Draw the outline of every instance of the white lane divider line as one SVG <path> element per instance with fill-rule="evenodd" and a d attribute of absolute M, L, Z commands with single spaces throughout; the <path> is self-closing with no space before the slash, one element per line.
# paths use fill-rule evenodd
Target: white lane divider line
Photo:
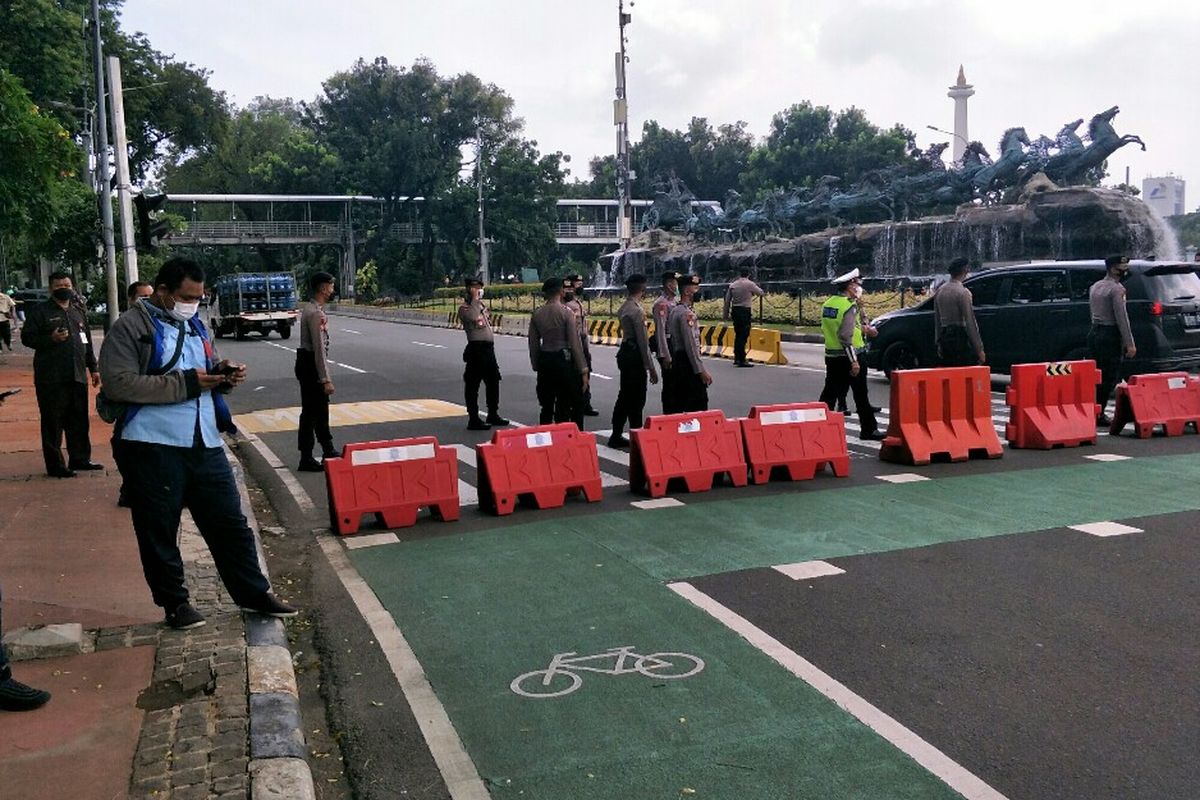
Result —
<path fill-rule="evenodd" d="M 348 333 L 354 335 L 358 335 L 360 336 L 365 335 L 361 332 L 356 330 L 350 329 L 339 329 L 343 332 Z"/>
<path fill-rule="evenodd" d="M 931 479 L 927 476 L 914 473 L 895 473 L 897 474 L 879 475 L 875 476 L 880 480 L 895 484 L 900 484 L 917 482 L 929 480 Z"/>
<path fill-rule="evenodd" d="M 477 456 L 476 451 L 473 446 L 464 444 L 453 444 L 452 447 L 456 450 L 458 458 L 461 462 L 473 468 L 477 468 Z"/>
<path fill-rule="evenodd" d="M 610 381 L 614 379 L 610 376 L 608 376 L 594 371 L 590 373 L 591 377 Z"/>
<path fill-rule="evenodd" d="M 732 630 L 797 677 L 809 684 L 936 776 L 968 800 L 1007 800 L 1004 796 L 916 734 L 804 658 L 744 618 L 686 582 L 668 583 L 670 589 Z"/>
<path fill-rule="evenodd" d="M 780 565 L 773 565 L 773 569 L 797 581 L 820 577 L 844 574 L 844 570 L 825 561 L 816 560 L 812 561 Z"/>
<path fill-rule="evenodd" d="M 284 345 L 273 342 L 267 341 L 263 343 L 276 348 L 285 350 L 291 352 L 296 353 L 296 348 L 289 347 Z"/>
<path fill-rule="evenodd" d="M 1083 458 L 1099 462 L 1113 462 L 1117 461 L 1128 460 L 1132 458 L 1131 456 L 1109 453 L 1099 453 L 1097 454 L 1087 455 Z"/>
<path fill-rule="evenodd" d="M 446 346 L 441 344 L 423 342 L 419 341 L 411 341 L 412 344 L 424 347 L 440 349 L 446 349 Z"/>
<path fill-rule="evenodd" d="M 398 544 L 399 540 L 395 533 L 379 533 L 377 534 L 357 535 L 345 538 L 343 541 L 346 548 L 352 550 L 391 544 Z"/>
<path fill-rule="evenodd" d="M 478 492 L 475 486 L 459 478 L 458 484 L 460 507 L 478 506 L 479 502 Z"/>
<path fill-rule="evenodd" d="M 1079 525 L 1069 526 L 1070 529 L 1075 530 L 1098 537 L 1106 537 L 1145 532 L 1142 529 L 1110 521 L 1099 522 Z"/>
<path fill-rule="evenodd" d="M 490 795 L 441 702 L 427 679 L 425 671 L 395 621 L 370 587 L 350 562 L 346 552 L 332 535 L 320 534 L 318 540 L 327 559 L 374 635 L 410 707 L 426 743 L 442 775 L 452 800 L 490 800 Z"/>
<path fill-rule="evenodd" d="M 676 507 L 681 507 L 686 504 L 681 501 L 672 497 L 661 498 L 630 502 L 630 505 L 643 510 L 647 510 Z"/>
<path fill-rule="evenodd" d="M 332 362 L 340 367 L 350 370 L 353 372 L 361 374 L 366 374 L 367 371 L 350 365 L 339 362 Z"/>

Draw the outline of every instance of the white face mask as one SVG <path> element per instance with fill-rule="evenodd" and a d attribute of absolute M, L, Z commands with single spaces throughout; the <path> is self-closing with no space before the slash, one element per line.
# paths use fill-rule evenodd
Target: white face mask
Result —
<path fill-rule="evenodd" d="M 482 299 L 485 293 L 484 289 L 485 288 L 481 287 L 478 289 L 477 298 Z"/>
<path fill-rule="evenodd" d="M 173 308 L 166 310 L 169 316 L 179 321 L 188 321 L 198 313 L 200 302 L 186 303 L 176 301 Z"/>

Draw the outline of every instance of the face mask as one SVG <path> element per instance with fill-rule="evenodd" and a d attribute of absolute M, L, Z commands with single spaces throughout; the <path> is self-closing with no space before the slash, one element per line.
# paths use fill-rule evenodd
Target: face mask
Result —
<path fill-rule="evenodd" d="M 70 288 L 60 288 L 53 290 L 52 295 L 55 299 L 61 302 L 70 301 L 74 296 L 74 291 Z"/>
<path fill-rule="evenodd" d="M 485 293 L 483 288 L 482 287 L 478 289 L 477 298 L 482 299 Z"/>
<path fill-rule="evenodd" d="M 198 313 L 199 306 L 199 302 L 187 303 L 176 301 L 173 308 L 166 310 L 169 316 L 178 321 L 188 321 Z"/>
<path fill-rule="evenodd" d="M 1129 270 L 1120 270 L 1117 275 L 1118 277 L 1118 281 L 1123 283 L 1129 278 L 1130 272 Z"/>
<path fill-rule="evenodd" d="M 565 291 L 563 296 L 563 300 L 567 302 L 571 301 L 575 298 L 573 292 L 569 291 Z"/>

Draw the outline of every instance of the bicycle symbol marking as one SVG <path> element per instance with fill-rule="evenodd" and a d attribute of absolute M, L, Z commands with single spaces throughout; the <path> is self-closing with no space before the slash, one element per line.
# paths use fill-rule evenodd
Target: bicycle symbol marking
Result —
<path fill-rule="evenodd" d="M 583 685 L 582 671 L 615 676 L 636 674 L 659 679 L 681 679 L 693 676 L 704 669 L 705 663 L 700 657 L 680 652 L 661 652 L 644 655 L 634 652 L 634 646 L 622 646 L 592 655 L 578 656 L 574 651 L 556 654 L 546 668 L 525 673 L 513 679 L 509 688 L 520 696 L 537 699 L 559 697 L 572 693 Z M 611 666 L 594 666 L 606 662 Z"/>

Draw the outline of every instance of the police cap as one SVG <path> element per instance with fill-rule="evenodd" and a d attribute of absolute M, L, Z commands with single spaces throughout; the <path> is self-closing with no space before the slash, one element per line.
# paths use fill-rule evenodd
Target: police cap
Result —
<path fill-rule="evenodd" d="M 673 270 L 669 270 L 662 274 L 662 284 L 665 285 L 669 282 L 673 280 L 679 280 L 680 274 Z"/>
<path fill-rule="evenodd" d="M 857 268 L 838 276 L 831 281 L 835 285 L 844 285 L 852 281 L 861 280 L 860 270 Z"/>

